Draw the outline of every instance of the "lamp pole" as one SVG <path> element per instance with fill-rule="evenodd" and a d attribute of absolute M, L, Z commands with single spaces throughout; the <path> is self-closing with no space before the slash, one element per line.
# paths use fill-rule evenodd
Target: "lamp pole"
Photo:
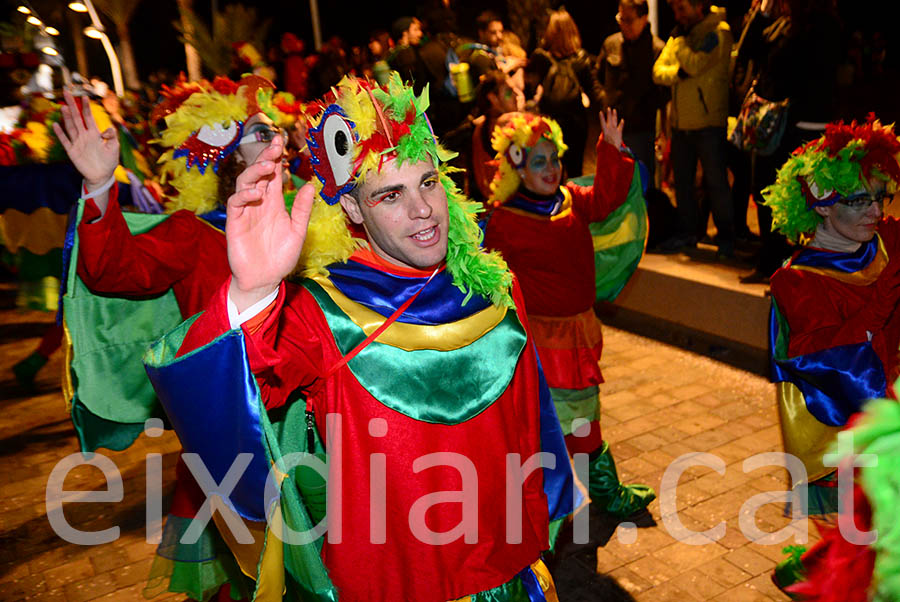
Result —
<path fill-rule="evenodd" d="M 114 88 L 116 95 L 120 98 L 124 96 L 124 88 L 121 67 L 118 57 L 107 34 L 95 10 L 91 0 L 83 0 L 87 8 L 94 28 L 101 34 L 100 39 L 109 60 L 112 74 Z"/>

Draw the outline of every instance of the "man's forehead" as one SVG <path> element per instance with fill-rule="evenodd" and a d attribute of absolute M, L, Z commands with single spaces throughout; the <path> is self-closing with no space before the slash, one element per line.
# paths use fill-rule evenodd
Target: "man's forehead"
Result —
<path fill-rule="evenodd" d="M 366 193 L 371 190 L 381 189 L 387 187 L 394 187 L 398 188 L 404 186 L 411 181 L 416 183 L 424 177 L 438 173 L 437 168 L 429 161 L 420 161 L 413 163 L 399 162 L 395 157 L 385 161 L 379 170 L 369 170 L 360 180 L 360 191 Z"/>

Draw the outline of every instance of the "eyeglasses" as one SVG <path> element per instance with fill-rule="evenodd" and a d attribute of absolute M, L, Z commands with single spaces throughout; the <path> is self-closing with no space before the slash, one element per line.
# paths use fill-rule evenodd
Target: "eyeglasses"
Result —
<path fill-rule="evenodd" d="M 287 140 L 287 132 L 281 128 L 263 123 L 256 123 L 250 127 L 245 135 L 240 138 L 239 145 L 258 143 L 270 143 L 278 135 L 282 136 L 283 140 Z"/>
<path fill-rule="evenodd" d="M 858 211 L 868 210 L 873 203 L 877 203 L 882 208 L 886 198 L 891 196 L 883 190 L 872 194 L 862 193 L 837 202 L 853 210 Z"/>

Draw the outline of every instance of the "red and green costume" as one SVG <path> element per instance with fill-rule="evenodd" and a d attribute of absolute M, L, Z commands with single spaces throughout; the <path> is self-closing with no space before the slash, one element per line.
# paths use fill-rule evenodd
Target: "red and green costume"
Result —
<path fill-rule="evenodd" d="M 625 487 L 620 484 L 600 427 L 599 385 L 604 382 L 599 365 L 602 349 L 601 325 L 592 308 L 597 300 L 614 298 L 636 266 L 643 249 L 646 219 L 639 174 L 634 168 L 635 162 L 601 139 L 597 143 L 597 170 L 590 186 L 568 182 L 551 198 L 535 199 L 521 187 L 490 214 L 486 224 L 485 247 L 500 251 L 521 283 L 535 339 L 570 453 L 591 453 L 590 486 L 591 498 L 616 515 L 626 516 L 645 507 L 656 495 L 644 486 Z M 535 133 L 544 129 L 552 142 L 550 127 L 531 125 Z M 616 245 L 620 250 L 612 263 L 607 251 Z M 537 139 L 521 141 L 525 154 Z M 499 158 L 508 161 L 503 147 L 495 143 Z M 573 430 L 576 419 L 588 423 Z M 503 134 L 503 125 L 495 130 Z"/>

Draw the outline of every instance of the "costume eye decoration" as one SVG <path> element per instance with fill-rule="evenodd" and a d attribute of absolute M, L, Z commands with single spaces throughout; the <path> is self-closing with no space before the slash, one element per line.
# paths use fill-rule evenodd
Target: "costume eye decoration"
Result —
<path fill-rule="evenodd" d="M 243 122 L 235 121 L 224 125 L 220 124 L 204 125 L 174 151 L 174 158 L 187 157 L 186 167 L 189 171 L 193 165 L 197 165 L 202 175 L 211 161 L 213 165 L 213 170 L 217 173 L 220 162 L 234 151 L 239 144 L 243 130 Z"/>
<path fill-rule="evenodd" d="M 834 204 L 840 197 L 839 193 L 833 189 L 822 191 L 814 181 L 808 180 L 804 177 L 798 176 L 797 178 L 800 183 L 802 192 L 806 200 L 807 206 L 810 209 L 817 206 L 826 206 Z"/>
<path fill-rule="evenodd" d="M 517 169 L 523 167 L 525 162 L 525 154 L 522 148 L 513 142 L 508 148 L 507 152 L 510 163 Z"/>
<path fill-rule="evenodd" d="M 319 126 L 309 130 L 308 144 L 311 152 L 313 170 L 323 185 L 320 195 L 329 205 L 336 203 L 342 194 L 349 192 L 355 184 L 354 173 L 354 148 L 358 139 L 355 130 L 355 124 L 349 120 L 343 110 L 337 104 L 328 106 L 324 113 Z"/>

